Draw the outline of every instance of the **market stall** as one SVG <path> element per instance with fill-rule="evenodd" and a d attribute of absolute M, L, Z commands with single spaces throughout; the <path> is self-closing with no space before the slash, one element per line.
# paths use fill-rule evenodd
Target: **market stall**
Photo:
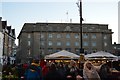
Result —
<path fill-rule="evenodd" d="M 98 52 L 85 55 L 85 59 L 91 61 L 96 68 L 100 69 L 100 68 L 102 64 L 107 64 L 105 63 L 109 64 L 109 67 L 113 68 L 113 61 L 117 61 L 118 59 L 118 57 L 110 53 L 102 51 L 98 51 Z"/>
<path fill-rule="evenodd" d="M 74 60 L 78 60 L 79 58 L 79 56 L 73 53 L 69 52 L 65 50 L 63 50 L 49 55 L 46 55 L 45 58 L 47 60 L 51 60 L 62 61 L 65 60 L 63 61 L 68 61 L 73 59 Z"/>
<path fill-rule="evenodd" d="M 100 51 L 98 52 L 85 55 L 85 59 L 90 60 L 94 60 L 92 59 L 96 60 L 94 59 L 99 60 L 97 59 L 104 60 L 118 60 L 118 57 L 110 53 L 102 51 Z"/>

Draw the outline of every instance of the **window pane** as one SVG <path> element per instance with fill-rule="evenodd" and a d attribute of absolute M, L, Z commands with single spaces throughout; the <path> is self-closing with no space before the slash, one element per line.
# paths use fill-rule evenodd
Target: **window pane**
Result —
<path fill-rule="evenodd" d="M 44 34 L 40 34 L 40 37 L 43 38 L 44 38 Z"/>
<path fill-rule="evenodd" d="M 105 34 L 104 39 L 107 39 L 107 36 Z"/>
<path fill-rule="evenodd" d="M 61 42 L 57 42 L 57 46 L 61 46 Z"/>
<path fill-rule="evenodd" d="M 53 37 L 52 34 L 48 34 L 48 37 L 51 38 Z"/>
<path fill-rule="evenodd" d="M 88 38 L 88 34 L 83 34 L 83 38 Z"/>
<path fill-rule="evenodd" d="M 70 38 L 70 34 L 66 34 L 66 38 Z"/>
<path fill-rule="evenodd" d="M 28 38 L 31 38 L 31 36 L 32 35 L 28 34 Z"/>
<path fill-rule="evenodd" d="M 56 51 L 57 52 L 61 51 L 63 49 L 61 48 L 57 48 Z"/>
<path fill-rule="evenodd" d="M 66 42 L 66 46 L 70 46 L 70 42 Z"/>
<path fill-rule="evenodd" d="M 49 41 L 48 45 L 51 46 L 52 46 L 52 41 Z"/>
<path fill-rule="evenodd" d="M 92 46 L 96 46 L 96 42 L 92 42 Z"/>
<path fill-rule="evenodd" d="M 88 42 L 83 42 L 83 46 L 88 46 Z"/>
<path fill-rule="evenodd" d="M 40 45 L 43 46 L 44 46 L 44 41 L 40 41 Z"/>
<path fill-rule="evenodd" d="M 53 48 L 48 48 L 48 51 L 51 52 L 53 51 Z"/>
<path fill-rule="evenodd" d="M 65 50 L 69 51 L 70 52 L 71 52 L 71 48 L 66 48 Z"/>
<path fill-rule="evenodd" d="M 79 38 L 79 34 L 75 34 L 75 38 Z"/>
<path fill-rule="evenodd" d="M 57 34 L 57 38 L 61 38 L 61 34 Z"/>
<path fill-rule="evenodd" d="M 79 46 L 79 42 L 75 42 L 75 46 Z"/>
<path fill-rule="evenodd" d="M 30 40 L 29 42 L 28 40 L 28 46 L 32 45 L 31 44 Z"/>
<path fill-rule="evenodd" d="M 93 34 L 92 37 L 92 39 L 95 39 L 96 38 L 96 34 Z"/>
<path fill-rule="evenodd" d="M 107 46 L 107 44 L 108 43 L 104 42 L 104 46 Z"/>

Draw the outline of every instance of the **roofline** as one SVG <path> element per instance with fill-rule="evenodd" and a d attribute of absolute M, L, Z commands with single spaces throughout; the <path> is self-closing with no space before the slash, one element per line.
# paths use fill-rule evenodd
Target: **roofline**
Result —
<path fill-rule="evenodd" d="M 52 22 L 38 22 L 34 23 L 24 23 L 22 28 L 17 38 L 18 40 L 20 36 L 25 25 L 30 24 L 34 24 L 32 25 L 37 24 L 81 24 L 79 23 L 60 23 L 56 22 L 58 23 Z M 103 24 L 91 23 L 83 23 L 84 26 L 84 24 L 89 25 L 104 25 L 108 26 L 108 24 Z"/>
<path fill-rule="evenodd" d="M 79 23 L 60 23 L 56 22 L 58 23 L 54 22 L 48 22 L 50 23 L 46 22 L 37 22 L 33 24 L 81 24 Z M 82 24 L 95 25 L 108 25 L 110 24 L 105 24 L 99 23 L 101 24 L 95 23 L 82 23 Z M 34 23 L 29 23 L 32 24 Z"/>

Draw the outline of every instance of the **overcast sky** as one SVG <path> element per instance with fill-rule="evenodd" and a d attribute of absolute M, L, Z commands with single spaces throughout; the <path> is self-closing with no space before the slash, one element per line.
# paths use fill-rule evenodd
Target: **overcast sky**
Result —
<path fill-rule="evenodd" d="M 72 19 L 72 22 L 79 23 L 79 13 L 78 8 L 76 4 L 76 2 L 79 0 L 33 0 L 23 0 L 25 1 L 19 0 L 2 0 L 2 2 L 0 4 L 0 15 L 3 19 L 1 20 L 7 20 L 8 24 L 12 26 L 12 28 L 15 28 L 16 32 L 16 37 L 17 37 L 20 31 L 23 26 L 24 23 L 28 23 L 45 22 L 69 22 L 70 19 Z M 109 29 L 113 29 L 111 30 L 115 33 L 111 36 L 113 37 L 113 41 L 111 42 L 118 42 L 118 1 L 120 0 L 82 0 L 83 4 L 83 19 L 84 19 L 83 23 L 91 23 L 104 24 L 108 24 Z M 68 15 L 66 14 L 68 11 Z M 16 42 L 17 44 L 17 39 Z"/>

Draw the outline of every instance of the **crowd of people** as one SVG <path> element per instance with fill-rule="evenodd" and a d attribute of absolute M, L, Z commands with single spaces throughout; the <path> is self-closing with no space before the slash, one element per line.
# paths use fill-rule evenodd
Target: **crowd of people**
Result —
<path fill-rule="evenodd" d="M 101 68 L 98 72 L 95 67 L 90 61 L 86 61 L 83 65 L 77 65 L 79 64 L 75 62 L 77 61 L 72 60 L 68 63 L 58 62 L 60 63 L 53 62 L 41 61 L 37 60 L 33 60 L 30 64 L 25 64 L 9 65 L 10 66 L 6 65 L 3 68 L 3 80 L 107 80 L 109 78 L 107 74 L 109 74 L 109 68 L 104 67 L 108 65 L 101 66 Z M 8 76 L 12 76 L 10 77 L 8 77 Z M 7 76 L 6 78 L 6 74 Z M 81 66 L 83 67 L 80 67 Z"/>

